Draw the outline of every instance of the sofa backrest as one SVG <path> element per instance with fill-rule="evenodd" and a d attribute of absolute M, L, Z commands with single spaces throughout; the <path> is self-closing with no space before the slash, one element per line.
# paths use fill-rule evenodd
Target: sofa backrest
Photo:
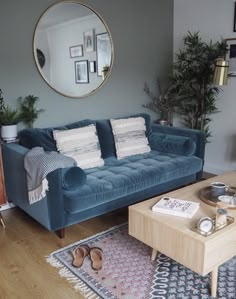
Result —
<path fill-rule="evenodd" d="M 36 128 L 24 129 L 18 133 L 19 143 L 25 147 L 29 148 L 30 149 L 34 147 L 43 147 L 45 151 L 57 151 L 56 144 L 56 143 L 53 137 L 53 130 L 67 130 L 86 126 L 91 124 L 95 124 L 95 122 L 91 120 L 88 119 L 76 122 L 63 126 L 54 127 L 46 128 Z"/>
<path fill-rule="evenodd" d="M 46 128 L 43 129 L 39 128 L 25 129 L 19 132 L 18 136 L 20 144 L 30 149 L 34 147 L 43 147 L 45 151 L 57 151 L 56 143 L 53 137 L 53 130 L 67 130 L 86 126 L 92 124 L 96 124 L 97 132 L 103 159 L 112 156 L 116 156 L 114 139 L 109 119 L 98 120 L 94 121 L 89 119 L 84 120 L 65 125 L 65 126 Z M 115 118 L 117 119 L 121 118 L 138 117 L 144 117 L 146 126 L 146 134 L 149 139 L 151 132 L 151 122 L 150 115 L 143 113 L 137 114 L 123 117 Z"/>
<path fill-rule="evenodd" d="M 101 148 L 103 158 L 106 158 L 112 156 L 116 156 L 115 144 L 111 125 L 109 119 L 104 119 L 106 120 L 96 120 L 96 124 L 98 136 Z M 145 113 L 141 113 L 139 114 L 131 115 L 123 117 L 116 118 L 114 119 L 118 119 L 122 118 L 123 119 L 133 117 L 142 117 L 145 119 L 146 129 L 146 134 L 148 138 L 150 137 L 151 133 L 151 122 L 150 115 L 149 115 Z"/>

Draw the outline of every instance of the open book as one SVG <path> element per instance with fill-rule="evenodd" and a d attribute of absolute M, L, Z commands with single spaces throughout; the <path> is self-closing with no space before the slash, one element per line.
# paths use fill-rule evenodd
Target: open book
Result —
<path fill-rule="evenodd" d="M 192 216 L 196 213 L 198 209 L 200 204 L 196 202 L 194 202 L 168 197 L 162 197 L 160 201 L 159 201 L 152 207 L 152 211 L 157 212 L 173 215 L 188 218 L 192 218 Z"/>

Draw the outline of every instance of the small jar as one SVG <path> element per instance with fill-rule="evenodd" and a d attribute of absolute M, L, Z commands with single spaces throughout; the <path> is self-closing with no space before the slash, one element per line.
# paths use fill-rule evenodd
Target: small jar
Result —
<path fill-rule="evenodd" d="M 218 226 L 225 225 L 227 222 L 227 214 L 228 214 L 227 210 L 222 208 L 218 208 L 217 210 L 216 217 L 216 226 Z"/>

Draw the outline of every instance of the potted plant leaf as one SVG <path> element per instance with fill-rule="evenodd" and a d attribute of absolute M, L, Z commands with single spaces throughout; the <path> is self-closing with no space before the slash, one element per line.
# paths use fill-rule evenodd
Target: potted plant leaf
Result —
<path fill-rule="evenodd" d="M 9 105 L 5 105 L 5 103 L 2 94 L 2 90 L 0 90 L 0 114 L 1 134 L 1 138 L 6 141 L 11 141 L 16 139 L 17 135 L 17 125 L 20 120 L 20 116 L 17 110 L 18 109 L 12 109 Z"/>
<path fill-rule="evenodd" d="M 40 113 L 44 112 L 46 110 L 42 109 L 37 109 L 36 106 L 37 101 L 38 103 L 39 98 L 33 95 L 29 95 L 24 98 L 20 97 L 18 100 L 19 104 L 20 114 L 21 121 L 26 124 L 29 128 L 33 128 L 34 121 L 35 122 L 38 118 Z"/>

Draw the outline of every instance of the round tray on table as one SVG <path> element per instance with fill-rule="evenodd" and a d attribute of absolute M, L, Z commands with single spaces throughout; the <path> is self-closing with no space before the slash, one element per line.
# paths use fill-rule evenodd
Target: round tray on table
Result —
<path fill-rule="evenodd" d="M 223 202 L 218 198 L 219 197 L 212 194 L 212 189 L 211 185 L 200 190 L 199 193 L 200 199 L 207 204 L 212 206 L 216 206 L 218 204 L 216 203 Z M 236 187 L 228 187 L 223 195 L 232 196 L 232 197 L 234 196 L 231 203 L 228 203 L 228 208 L 232 209 L 236 209 Z"/>

